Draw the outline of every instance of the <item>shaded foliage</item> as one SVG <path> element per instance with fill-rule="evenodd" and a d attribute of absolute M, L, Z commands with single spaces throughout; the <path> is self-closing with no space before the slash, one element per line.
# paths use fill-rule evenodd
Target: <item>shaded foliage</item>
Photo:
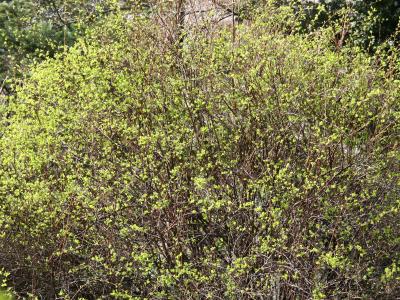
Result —
<path fill-rule="evenodd" d="M 108 11 L 114 7 L 114 1 L 102 0 L 9 0 L 5 1 L 0 1 L 0 84 L 7 88 L 11 86 L 3 84 L 7 79 L 12 80 L 19 76 L 22 73 L 26 73 L 30 64 L 36 60 L 48 57 L 52 57 L 56 53 L 64 48 L 72 45 L 78 36 L 82 35 L 85 29 L 97 20 Z"/>
<path fill-rule="evenodd" d="M 370 51 L 374 51 L 380 45 L 389 39 L 393 42 L 398 43 L 398 29 L 400 14 L 400 2 L 391 0 L 353 0 L 349 1 L 341 0 L 322 0 L 317 3 L 310 1 L 299 1 L 301 6 L 307 10 L 308 20 L 302 25 L 306 28 L 318 28 L 327 23 L 337 22 L 336 26 L 338 31 L 339 38 L 342 38 L 354 44 Z"/>

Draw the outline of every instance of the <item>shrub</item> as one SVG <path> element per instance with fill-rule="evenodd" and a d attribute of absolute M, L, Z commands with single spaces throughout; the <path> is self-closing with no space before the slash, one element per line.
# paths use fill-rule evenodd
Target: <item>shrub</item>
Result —
<path fill-rule="evenodd" d="M 253 23 L 236 27 L 234 40 L 231 30 L 221 30 L 211 38 L 204 34 L 189 35 L 180 45 L 171 45 L 159 38 L 162 28 L 139 17 L 128 23 L 121 17 L 113 17 L 66 53 L 37 65 L 4 112 L 1 145 L 0 264 L 9 274 L 8 283 L 21 296 L 78 298 L 177 299 L 346 298 L 389 298 L 399 294 L 399 143 L 399 84 L 395 53 L 384 58 L 368 56 L 356 48 L 345 47 L 336 52 L 329 28 L 307 35 L 296 32 L 297 25 L 285 7 L 271 8 L 267 14 L 259 16 Z"/>

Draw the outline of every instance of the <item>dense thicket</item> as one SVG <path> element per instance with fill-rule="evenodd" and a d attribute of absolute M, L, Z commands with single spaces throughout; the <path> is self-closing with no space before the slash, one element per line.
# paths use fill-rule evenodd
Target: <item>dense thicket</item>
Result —
<path fill-rule="evenodd" d="M 76 299 L 257 299 L 393 298 L 399 295 L 400 246 L 398 216 L 400 205 L 399 152 L 399 89 L 397 49 L 386 55 L 369 55 L 350 45 L 339 49 L 331 42 L 336 30 L 328 28 L 308 34 L 300 33 L 298 20 L 287 7 L 269 7 L 252 22 L 233 28 L 206 30 L 187 35 L 175 46 L 162 38 L 164 28 L 149 20 L 114 16 L 64 54 L 37 65 L 3 111 L 0 147 L 0 266 L 4 284 L 21 297 Z"/>

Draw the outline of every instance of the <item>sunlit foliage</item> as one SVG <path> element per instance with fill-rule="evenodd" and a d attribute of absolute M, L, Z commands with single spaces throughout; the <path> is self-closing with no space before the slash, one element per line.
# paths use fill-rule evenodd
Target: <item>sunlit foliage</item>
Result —
<path fill-rule="evenodd" d="M 52 299 L 59 297 L 66 299 L 202 299 L 312 299 L 341 298 L 390 299 L 399 294 L 400 241 L 399 212 L 400 204 L 399 135 L 400 131 L 398 59 L 396 50 L 372 56 L 349 44 L 337 49 L 333 42 L 334 28 L 329 27 L 307 34 L 301 30 L 301 21 L 287 6 L 271 6 L 251 22 L 212 32 L 198 32 L 172 44 L 161 37 L 165 29 L 156 22 L 137 16 L 127 21 L 125 16 L 112 16 L 67 52 L 37 65 L 3 111 L 0 147 L 0 264 L 5 283 L 18 295 Z"/>

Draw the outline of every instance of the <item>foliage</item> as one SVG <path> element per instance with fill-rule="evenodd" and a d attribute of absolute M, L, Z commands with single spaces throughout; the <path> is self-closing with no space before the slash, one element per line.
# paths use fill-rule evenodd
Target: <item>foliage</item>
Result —
<path fill-rule="evenodd" d="M 0 292 L 0 300 L 12 300 L 11 296 L 7 295 L 9 294 L 3 293 Z"/>
<path fill-rule="evenodd" d="M 66 53 L 37 65 L 3 111 L 0 167 L 0 264 L 9 275 L 7 283 L 22 297 L 80 299 L 254 299 L 263 297 L 315 299 L 334 298 L 393 298 L 399 294 L 400 247 L 398 213 L 400 208 L 399 137 L 400 131 L 398 53 L 394 48 L 389 54 L 371 56 L 350 45 L 336 49 L 332 43 L 335 28 L 325 28 L 310 34 L 300 33 L 297 19 L 287 7 L 271 7 L 247 25 L 239 25 L 235 31 L 222 29 L 211 36 L 206 32 L 188 36 L 178 45 L 172 45 L 161 38 L 163 28 L 151 20 L 135 17 L 129 23 L 123 16 L 111 16 Z"/>
<path fill-rule="evenodd" d="M 391 0 L 332 0 L 310 1 L 304 1 L 300 0 L 298 5 L 307 10 L 307 18 L 303 25 L 308 29 L 315 29 L 327 23 L 335 24 L 339 40 L 342 36 L 346 41 L 362 47 L 370 51 L 374 51 L 380 45 L 390 39 L 392 43 L 398 43 L 398 30 L 400 14 L 400 2 Z"/>
<path fill-rule="evenodd" d="M 0 1 L 0 87 L 6 79 L 13 79 L 19 74 L 27 71 L 27 67 L 34 59 L 52 56 L 63 47 L 72 45 L 78 36 L 82 34 L 85 28 L 95 21 L 102 15 L 114 6 L 115 1 L 103 0 L 9 0 L 5 1 Z"/>

